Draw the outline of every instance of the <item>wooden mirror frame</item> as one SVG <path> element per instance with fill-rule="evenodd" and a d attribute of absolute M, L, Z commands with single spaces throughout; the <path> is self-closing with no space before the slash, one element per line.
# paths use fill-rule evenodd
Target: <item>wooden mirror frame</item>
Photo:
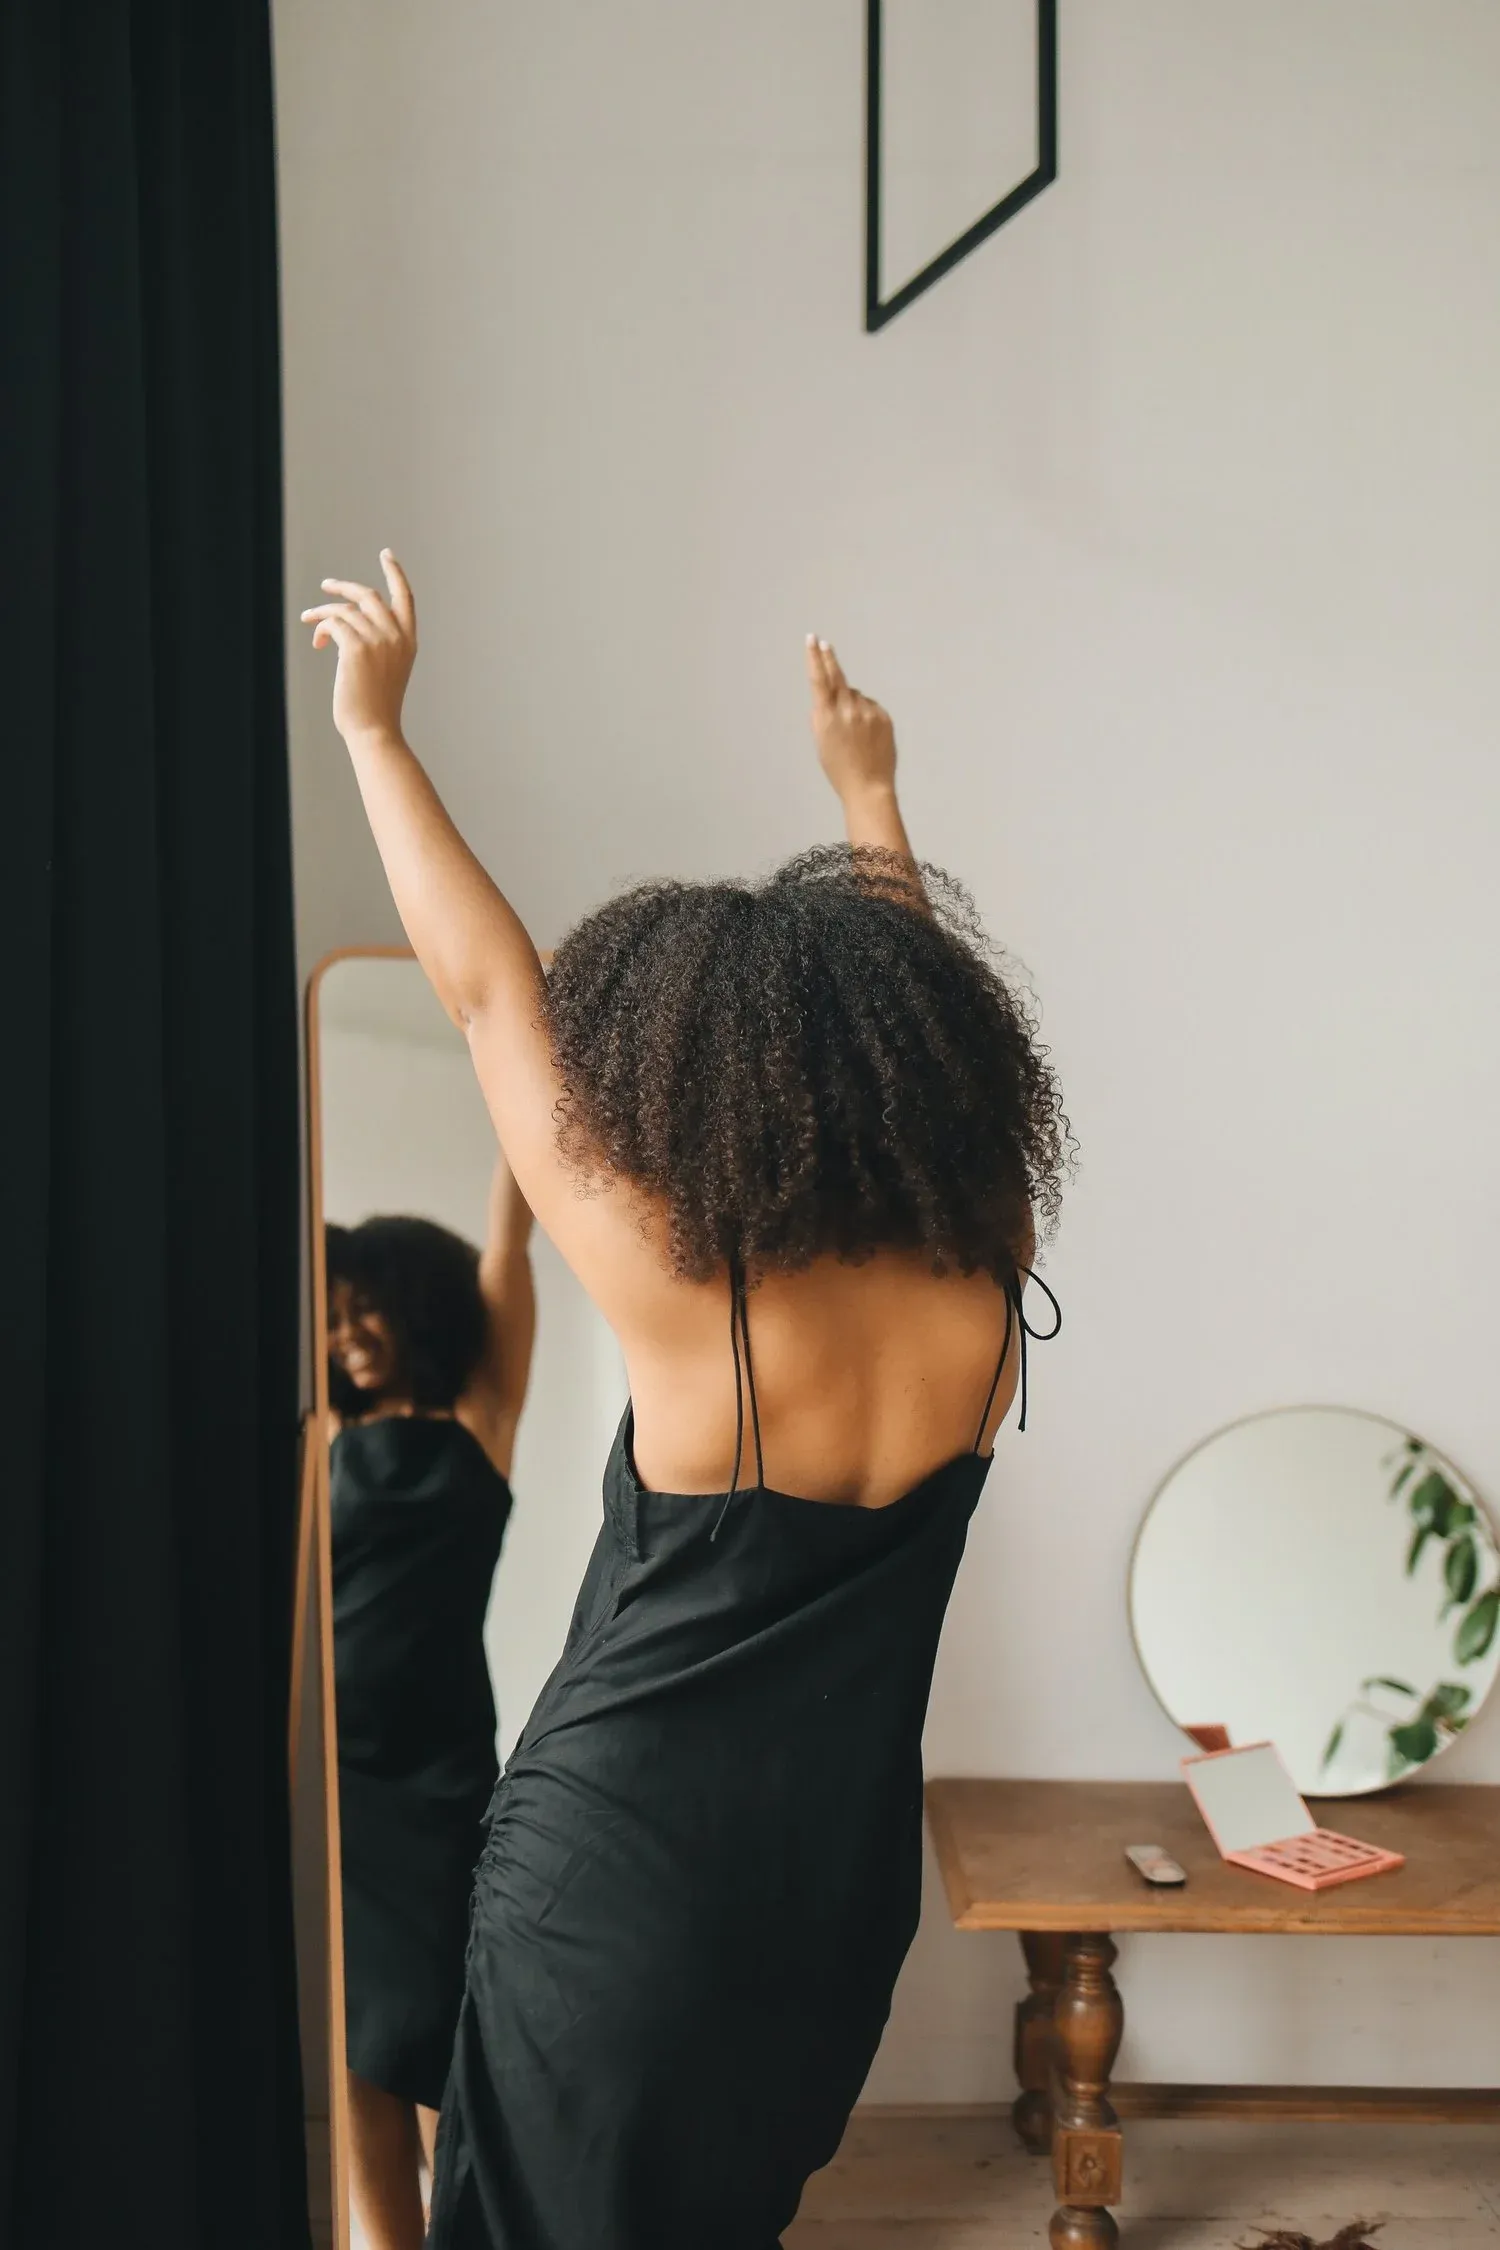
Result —
<path fill-rule="evenodd" d="M 327 1292 L 323 1268 L 324 1192 L 321 1067 L 322 985 L 330 970 L 349 960 L 415 960 L 406 946 L 370 945 L 338 948 L 319 959 L 308 980 L 305 1005 L 305 1088 L 307 1143 L 307 1241 L 312 1407 L 304 1419 L 293 1641 L 289 1765 L 294 1822 L 297 1815 L 310 1632 L 316 1620 L 325 1868 L 326 1978 L 330 2202 L 333 2250 L 351 2250 L 349 2132 L 340 1830 L 332 1615 Z"/>
<path fill-rule="evenodd" d="M 305 1003 L 305 1082 L 308 1288 L 312 1405 L 303 1422 L 293 1627 L 288 1756 L 294 1842 L 304 1753 L 304 1705 L 308 1684 L 309 1646 L 314 1620 L 317 1636 L 319 1733 L 326 1873 L 325 1910 L 330 2201 L 333 2250 L 351 2250 L 348 2098 L 340 1830 L 332 1618 L 327 1291 L 323 1267 L 325 1212 L 321 1070 L 322 986 L 331 969 L 351 960 L 415 961 L 416 955 L 405 945 L 358 945 L 335 949 L 318 960 L 308 979 Z M 539 954 L 545 970 L 553 956 Z"/>

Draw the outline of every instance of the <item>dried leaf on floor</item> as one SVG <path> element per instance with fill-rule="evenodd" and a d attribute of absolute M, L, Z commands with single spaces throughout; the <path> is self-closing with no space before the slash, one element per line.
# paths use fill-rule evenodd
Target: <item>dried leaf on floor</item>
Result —
<path fill-rule="evenodd" d="M 1240 2250 L 1378 2250 L 1370 2238 L 1378 2231 L 1380 2223 L 1356 2220 L 1341 2229 L 1324 2243 L 1317 2243 L 1307 2234 L 1290 2230 L 1261 2231 L 1258 2244 L 1240 2245 Z"/>

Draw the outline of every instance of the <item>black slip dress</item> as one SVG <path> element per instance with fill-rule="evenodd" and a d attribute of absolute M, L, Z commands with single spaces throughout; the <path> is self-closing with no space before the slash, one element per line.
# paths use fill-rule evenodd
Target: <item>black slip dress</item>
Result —
<path fill-rule="evenodd" d="M 1007 1292 L 1006 1340 L 974 1446 L 877 1510 L 792 1497 L 765 1485 L 743 1285 L 731 1276 L 731 1324 L 743 1441 L 742 1358 L 755 1441 L 757 1484 L 728 1495 L 683 1496 L 644 1491 L 633 1469 L 628 1409 L 604 1476 L 604 1519 L 564 1649 L 498 1787 L 476 1883 L 466 1989 L 440 2132 L 429 2250 L 775 2250 L 808 2177 L 834 2155 L 875 2053 L 919 1912 L 922 1810 L 921 1738 L 941 1624 L 989 1461 L 978 1452 L 1013 1333 L 1028 1337 L 1018 1290 Z"/>
<path fill-rule="evenodd" d="M 510 1489 L 473 1434 L 452 1418 L 391 1416 L 345 1427 L 334 1439 L 331 1456 L 331 1542 L 348 2064 L 359 2077 L 433 2110 L 441 2103 L 461 2003 L 473 1872 L 483 1839 L 483 1819 L 497 1779 L 496 1712 L 483 1642 L 484 1619 L 511 1501 Z"/>

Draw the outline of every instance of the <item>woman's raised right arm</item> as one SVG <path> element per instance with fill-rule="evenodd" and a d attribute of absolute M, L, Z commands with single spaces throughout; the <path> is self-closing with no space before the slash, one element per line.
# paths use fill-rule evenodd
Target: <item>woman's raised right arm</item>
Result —
<path fill-rule="evenodd" d="M 417 649 L 415 608 L 409 582 L 389 550 L 381 554 L 388 596 L 353 581 L 323 580 L 326 600 L 303 613 L 317 647 L 333 644 L 339 652 L 332 715 L 348 747 L 370 825 L 408 941 L 445 1009 L 465 1034 L 500 1140 L 527 1201 L 552 1232 L 551 1216 L 578 1202 L 557 1151 L 554 1112 L 560 1091 L 542 1018 L 546 982 L 535 946 L 518 916 L 462 838 L 402 731 L 402 705 Z"/>

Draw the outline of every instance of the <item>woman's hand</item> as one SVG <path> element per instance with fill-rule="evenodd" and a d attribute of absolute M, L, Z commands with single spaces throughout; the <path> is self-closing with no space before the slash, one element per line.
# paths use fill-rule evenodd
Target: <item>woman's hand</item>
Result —
<path fill-rule="evenodd" d="M 922 912 L 930 909 L 901 815 L 896 792 L 896 748 L 892 721 L 882 706 L 850 687 L 830 645 L 809 635 L 807 643 L 807 667 L 812 693 L 812 725 L 822 767 L 842 803 L 849 845 L 894 856 L 910 864 L 911 904 Z"/>
<path fill-rule="evenodd" d="M 808 674 L 812 693 L 812 727 L 823 770 L 848 811 L 851 800 L 873 795 L 895 796 L 896 747 L 892 720 L 881 706 L 849 686 L 830 643 L 809 636 L 806 649 Z"/>
<path fill-rule="evenodd" d="M 417 652 L 415 607 L 410 586 L 395 556 L 387 548 L 379 556 L 388 588 L 388 600 L 362 584 L 331 579 L 321 581 L 324 592 L 337 598 L 303 612 L 301 622 L 314 625 L 312 646 L 316 649 L 333 642 L 339 653 L 333 696 L 333 722 L 349 745 L 366 736 L 400 736 L 404 695 Z"/>

